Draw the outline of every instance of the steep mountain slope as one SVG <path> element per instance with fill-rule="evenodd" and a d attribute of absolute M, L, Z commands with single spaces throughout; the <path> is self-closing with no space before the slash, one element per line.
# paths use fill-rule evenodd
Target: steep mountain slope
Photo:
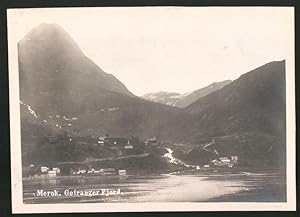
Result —
<path fill-rule="evenodd" d="M 93 99 L 106 92 L 120 93 L 124 95 L 133 97 L 134 95 L 128 91 L 124 84 L 123 84 L 112 75 L 106 73 L 88 58 L 83 53 L 67 32 L 66 32 L 59 26 L 55 24 L 40 24 L 26 35 L 18 44 L 19 52 L 20 92 L 20 99 L 39 110 L 42 114 L 47 110 L 61 113 L 67 111 L 71 113 L 75 113 L 84 109 L 89 109 L 92 105 Z M 76 104 L 79 106 L 72 106 Z M 61 105 L 59 108 L 57 105 Z"/>
<path fill-rule="evenodd" d="M 174 105 L 181 108 L 184 108 L 188 106 L 199 99 L 220 89 L 229 84 L 233 81 L 230 80 L 224 80 L 226 81 L 216 82 L 215 82 L 203 88 L 196 90 L 184 97 L 177 101 Z"/>
<path fill-rule="evenodd" d="M 190 93 L 180 94 L 179 93 L 165 92 L 149 93 L 142 96 L 142 98 L 147 100 L 177 107 L 184 108 L 201 98 L 217 90 L 218 90 L 231 83 L 231 81 L 229 80 L 219 82 L 215 82 L 203 88 L 194 91 Z"/>
<path fill-rule="evenodd" d="M 247 73 L 223 88 L 204 97 L 195 102 L 186 108 L 185 111 L 195 115 L 198 124 L 197 128 L 199 131 L 193 135 L 193 142 L 203 142 L 214 141 L 210 148 L 215 149 L 224 154 L 237 154 L 246 158 L 254 160 L 261 159 L 267 159 L 284 164 L 285 142 L 285 113 L 285 61 L 278 61 L 269 63 Z"/>
<path fill-rule="evenodd" d="M 280 61 L 278 62 L 272 62 L 262 66 L 245 74 L 222 89 L 215 92 L 200 99 L 189 106 L 185 110 L 190 113 L 196 114 L 201 118 L 202 122 L 208 123 L 212 126 L 218 125 L 222 122 L 225 128 L 223 129 L 224 133 L 229 133 L 235 131 L 240 131 L 244 128 L 248 130 L 253 129 L 257 129 L 275 133 L 280 133 L 285 125 L 277 124 L 272 124 L 265 121 L 273 121 L 278 120 L 280 124 L 285 117 L 285 61 Z M 239 120 L 239 124 L 229 125 L 228 124 L 236 121 Z M 238 118 L 246 118 L 242 121 Z M 263 121 L 260 117 L 259 116 L 263 117 Z M 265 122 L 263 125 L 261 121 Z M 254 120 L 260 121 L 256 122 Z"/>
<path fill-rule="evenodd" d="M 42 146 L 44 151 L 53 153 L 60 152 L 60 148 L 66 148 L 65 143 L 61 142 L 62 147 L 54 148 L 52 139 L 59 138 L 75 137 L 83 139 L 91 137 L 96 138 L 107 133 L 113 136 L 138 136 L 144 138 L 156 136 L 169 137 L 176 131 L 180 132 L 180 124 L 170 129 L 168 125 L 169 120 L 180 119 L 187 119 L 192 115 L 183 113 L 180 109 L 140 99 L 129 92 L 124 85 L 113 76 L 106 73 L 85 56 L 68 34 L 60 27 L 54 24 L 41 24 L 26 35 L 19 45 L 20 105 L 21 115 L 22 148 L 25 159 L 33 159 L 39 156 L 29 154 L 32 150 Z M 89 157 L 91 147 L 85 146 L 84 154 Z M 70 155 L 74 152 L 79 152 L 73 149 Z"/>

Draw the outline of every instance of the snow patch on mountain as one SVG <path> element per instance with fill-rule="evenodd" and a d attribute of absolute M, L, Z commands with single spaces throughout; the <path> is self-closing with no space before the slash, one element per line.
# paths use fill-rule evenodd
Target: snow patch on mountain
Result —
<path fill-rule="evenodd" d="M 180 100 L 186 96 L 188 94 L 181 94 L 173 92 L 168 92 L 160 91 L 162 92 L 151 93 L 145 94 L 145 95 L 141 97 L 146 100 L 159 103 L 164 104 L 171 106 L 175 106 L 175 105 L 179 99 Z"/>
<path fill-rule="evenodd" d="M 111 111 L 115 111 L 120 109 L 117 107 L 116 108 L 112 108 L 100 109 L 100 111 L 105 112 L 106 111 L 110 112 Z"/>
<path fill-rule="evenodd" d="M 24 103 L 20 100 L 20 104 L 25 105 L 30 113 L 31 114 L 36 118 L 39 118 L 39 116 L 31 107 L 31 106 Z"/>
<path fill-rule="evenodd" d="M 78 117 L 68 117 L 64 115 L 56 114 L 52 115 L 48 115 L 48 121 L 47 119 L 43 119 L 41 120 L 43 123 L 52 125 L 60 129 L 62 129 L 62 125 L 71 127 L 72 125 L 70 122 L 78 120 Z M 26 107 L 30 114 L 36 118 L 40 118 L 40 117 L 36 111 L 29 105 L 20 100 L 20 104 L 26 106 Z M 60 123 L 57 123 L 56 119 L 60 119 L 59 121 Z M 60 124 L 63 118 L 63 120 L 64 123 Z"/>

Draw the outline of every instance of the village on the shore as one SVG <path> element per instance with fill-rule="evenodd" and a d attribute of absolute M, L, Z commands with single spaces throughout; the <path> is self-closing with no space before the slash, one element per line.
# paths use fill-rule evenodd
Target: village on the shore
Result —
<path fill-rule="evenodd" d="M 104 167 L 105 168 L 97 167 L 93 167 L 84 165 L 78 166 L 72 166 L 69 170 L 67 174 L 61 172 L 61 168 L 58 166 L 53 167 L 46 165 L 41 165 L 29 164 L 27 170 L 34 171 L 23 178 L 28 179 L 44 179 L 55 178 L 65 176 L 127 176 L 128 172 L 126 168 L 122 168 Z M 210 171 L 208 170 L 216 171 L 216 169 L 228 168 L 232 168 L 238 164 L 238 156 L 220 156 L 219 158 L 211 160 L 210 162 L 201 166 L 197 165 L 192 165 L 186 164 L 180 160 L 172 156 L 172 151 L 168 153 L 163 155 L 169 163 L 182 166 L 183 168 L 194 171 Z M 97 139 L 97 146 L 109 146 L 117 150 L 118 155 L 125 155 L 130 156 L 131 152 L 135 147 L 130 138 L 122 137 L 112 137 L 107 134 L 106 135 Z M 144 145 L 150 147 L 161 147 L 161 141 L 158 141 L 155 137 L 144 140 Z M 164 148 L 168 151 L 171 150 L 168 148 Z"/>

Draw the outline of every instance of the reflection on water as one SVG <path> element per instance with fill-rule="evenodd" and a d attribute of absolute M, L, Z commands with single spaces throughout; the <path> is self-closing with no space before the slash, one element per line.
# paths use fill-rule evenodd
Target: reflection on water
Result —
<path fill-rule="evenodd" d="M 177 202 L 196 201 L 203 201 L 215 197 L 219 196 L 221 194 L 235 193 L 243 189 L 240 187 L 231 187 L 232 185 L 237 186 L 241 184 L 236 181 L 226 181 L 226 182 L 215 180 L 209 180 L 204 177 L 192 176 L 172 176 L 168 179 L 164 179 L 155 181 L 152 185 L 152 189 L 157 190 L 152 192 L 153 193 L 134 198 L 134 200 L 146 202 L 163 201 Z M 226 184 L 229 187 L 225 187 Z"/>
<path fill-rule="evenodd" d="M 54 179 L 42 180 L 27 180 L 23 182 L 24 194 L 24 203 L 45 203 L 88 202 L 182 202 L 233 201 L 237 202 L 250 201 L 285 201 L 285 178 L 275 173 L 238 173 L 234 174 L 230 173 L 217 174 L 178 175 L 129 176 L 125 177 L 113 176 L 79 177 L 63 177 Z M 97 195 L 89 196 L 83 195 L 69 196 L 64 194 L 65 190 L 87 191 L 92 190 L 101 192 L 102 189 L 120 190 L 121 194 L 105 196 L 105 195 Z M 37 190 L 51 191 L 56 190 L 61 194 L 60 196 L 36 197 Z"/>

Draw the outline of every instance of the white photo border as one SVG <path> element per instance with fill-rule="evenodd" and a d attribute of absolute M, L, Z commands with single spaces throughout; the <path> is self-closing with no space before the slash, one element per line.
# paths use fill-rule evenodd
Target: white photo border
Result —
<path fill-rule="evenodd" d="M 20 113 L 19 98 L 19 86 L 17 38 L 15 36 L 15 31 L 17 24 L 15 15 L 21 11 L 28 10 L 56 10 L 59 8 L 9 9 L 8 8 L 7 13 L 9 72 L 10 133 L 11 149 L 11 177 L 12 199 L 12 214 L 23 213 L 67 213 L 108 212 L 165 212 L 170 211 L 174 212 L 193 211 L 296 211 L 296 129 L 295 106 L 295 73 L 294 30 L 294 7 L 279 7 L 283 10 L 287 10 L 290 14 L 290 22 L 288 23 L 290 39 L 289 42 L 290 55 L 286 57 L 286 138 L 286 153 L 287 165 L 286 163 L 287 181 L 287 202 L 278 203 L 270 202 L 259 202 L 255 203 L 251 202 L 212 202 L 194 202 L 188 203 L 184 202 L 162 203 L 95 203 L 89 204 L 85 202 L 82 206 L 78 203 L 74 204 L 70 203 L 60 204 L 23 204 L 22 176 L 21 155 Z M 228 10 L 235 7 L 219 7 Z M 137 10 L 142 10 L 142 7 L 133 7 Z M 252 10 L 260 7 L 248 7 Z M 110 7 L 106 7 L 108 11 Z"/>

